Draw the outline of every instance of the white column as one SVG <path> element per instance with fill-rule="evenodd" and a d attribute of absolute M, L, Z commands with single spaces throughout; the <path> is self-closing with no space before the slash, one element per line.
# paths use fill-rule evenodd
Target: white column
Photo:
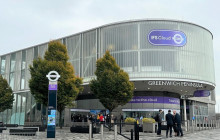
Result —
<path fill-rule="evenodd" d="M 117 125 L 114 125 L 114 140 L 117 140 Z"/>
<path fill-rule="evenodd" d="M 92 140 L 92 124 L 90 122 L 89 127 L 89 140 Z"/>
<path fill-rule="evenodd" d="M 187 121 L 186 108 L 186 99 L 183 99 L 184 113 L 184 119 L 185 127 L 185 131 L 187 131 L 187 122 L 185 121 Z"/>
<path fill-rule="evenodd" d="M 103 128 L 103 124 L 101 124 L 101 140 L 104 140 Z"/>

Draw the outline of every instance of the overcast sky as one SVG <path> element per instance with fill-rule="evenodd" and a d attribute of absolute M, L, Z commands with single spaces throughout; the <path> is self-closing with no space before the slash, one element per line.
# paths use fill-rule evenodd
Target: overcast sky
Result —
<path fill-rule="evenodd" d="M 219 75 L 220 67 L 220 41 L 220 7 L 219 9 L 220 1 L 218 0 L 34 0 L 0 0 L 0 55 L 1 55 L 36 45 L 69 35 L 109 23 L 127 20 L 139 19 L 156 18 L 163 18 L 183 20 L 195 23 L 205 27 L 212 32 L 214 37 L 213 41 L 215 66 L 217 104 L 220 103 L 220 73 Z M 218 111 L 218 105 L 216 105 L 216 111 Z"/>

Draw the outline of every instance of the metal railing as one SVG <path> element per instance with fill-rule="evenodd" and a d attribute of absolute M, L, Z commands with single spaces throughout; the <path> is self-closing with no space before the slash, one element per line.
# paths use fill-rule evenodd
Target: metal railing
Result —
<path fill-rule="evenodd" d="M 111 130 L 115 132 L 110 134 L 113 135 L 114 135 L 114 139 L 117 139 L 118 135 L 120 135 L 129 140 L 139 140 L 139 133 L 143 136 L 144 132 L 140 132 L 139 132 L 139 128 L 137 124 L 138 123 L 129 123 L 131 124 L 125 123 L 114 123 Z M 186 121 L 182 121 L 182 130 L 185 130 L 185 134 L 188 133 L 193 133 L 197 131 L 201 131 L 206 130 L 216 129 L 220 128 L 220 120 L 210 120 L 204 121 L 188 120 Z M 100 133 L 98 134 L 101 134 L 99 138 L 102 140 L 106 139 L 104 137 L 104 136 L 106 132 L 103 132 L 105 131 L 104 128 L 107 128 L 106 131 L 109 129 L 108 127 L 108 124 L 99 124 L 100 128 Z M 93 138 L 92 129 L 92 125 L 91 123 L 90 128 L 89 136 L 90 140 L 94 139 Z M 125 132 L 125 126 L 127 125 L 132 125 L 132 126 L 129 132 Z M 166 125 L 166 123 L 167 122 L 163 121 L 163 125 Z M 156 132 L 156 128 L 155 131 L 153 132 Z M 98 125 L 97 123 L 96 125 Z"/>
<path fill-rule="evenodd" d="M 193 132 L 198 131 L 207 130 L 216 129 L 220 128 L 220 120 L 205 120 L 201 121 L 200 119 L 200 121 L 194 120 L 187 120 L 187 121 L 186 125 L 187 123 L 186 131 L 190 133 L 195 133 Z"/>
<path fill-rule="evenodd" d="M 105 139 L 104 136 L 104 128 L 106 128 L 105 130 L 108 131 L 114 131 L 113 136 L 114 134 L 114 139 L 116 140 L 118 136 L 119 135 L 129 140 L 139 140 L 139 124 L 138 126 L 137 122 L 133 123 L 121 123 L 123 122 L 115 123 L 109 123 L 111 124 L 105 123 L 94 123 L 96 122 L 89 124 L 89 140 L 92 140 L 93 139 L 93 135 L 92 131 L 93 125 L 99 126 L 100 128 L 100 139 L 103 140 Z M 129 125 L 130 127 L 128 133 L 125 129 L 126 125 L 127 126 Z M 110 127 L 108 126 L 111 125 Z"/>

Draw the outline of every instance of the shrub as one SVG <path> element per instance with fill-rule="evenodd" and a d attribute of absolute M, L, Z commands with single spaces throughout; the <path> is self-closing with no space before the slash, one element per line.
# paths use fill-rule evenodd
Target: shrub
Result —
<path fill-rule="evenodd" d="M 143 118 L 143 120 L 141 120 L 145 123 L 155 123 L 156 121 L 152 118 Z"/>
<path fill-rule="evenodd" d="M 125 121 L 125 123 L 133 123 L 137 121 L 133 118 L 126 118 Z"/>

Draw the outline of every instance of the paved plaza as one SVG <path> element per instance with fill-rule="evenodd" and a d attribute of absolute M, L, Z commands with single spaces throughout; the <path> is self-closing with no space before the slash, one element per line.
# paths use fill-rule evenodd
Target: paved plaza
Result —
<path fill-rule="evenodd" d="M 184 136 L 182 137 L 178 137 L 166 138 L 165 131 L 162 131 L 162 136 L 159 137 L 155 134 L 157 133 L 146 133 L 140 132 L 140 140 L 165 140 L 163 139 L 177 140 L 220 140 L 220 129 L 211 129 L 213 130 L 209 130 L 197 131 L 193 133 L 184 133 Z M 56 138 L 50 138 L 50 140 L 88 140 L 89 138 L 89 134 L 77 133 L 71 133 L 69 129 L 69 128 L 58 129 L 58 127 L 56 133 Z M 46 136 L 46 132 L 40 132 L 36 135 L 38 136 L 22 136 L 10 135 L 8 134 L 8 130 L 7 130 L 2 133 L 0 133 L 0 139 L 3 140 L 31 140 L 35 139 L 42 140 L 47 140 Z M 112 131 L 105 130 L 104 133 L 104 139 L 107 140 L 114 140 L 114 132 Z M 94 136 L 93 140 L 99 140 L 101 139 L 101 135 L 99 134 L 95 134 L 92 136 Z M 127 139 L 119 135 L 117 135 L 117 139 L 120 140 L 127 140 Z M 130 133 L 128 132 L 124 132 L 125 135 L 130 137 Z"/>

